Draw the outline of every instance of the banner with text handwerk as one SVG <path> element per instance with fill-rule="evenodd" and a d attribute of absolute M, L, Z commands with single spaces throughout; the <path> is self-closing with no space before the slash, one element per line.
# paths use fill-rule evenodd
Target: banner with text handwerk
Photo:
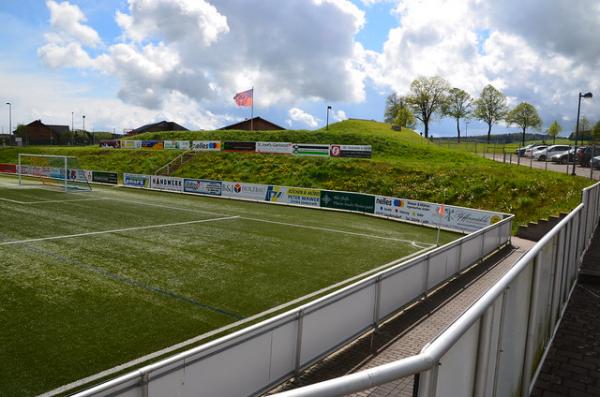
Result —
<path fill-rule="evenodd" d="M 138 140 L 122 140 L 121 148 L 126 149 L 137 149 L 141 148 L 142 144 L 142 141 Z"/>
<path fill-rule="evenodd" d="M 222 182 L 220 181 L 205 180 L 193 179 L 184 179 L 184 192 L 198 194 L 216 196 L 221 196 L 222 186 Z"/>
<path fill-rule="evenodd" d="M 443 217 L 439 215 L 440 204 L 436 204 L 414 200 L 410 200 L 384 196 L 376 196 L 375 205 L 375 214 L 396 218 L 419 223 L 443 227 L 455 230 L 466 231 L 475 231 L 498 222 L 503 219 L 503 214 L 492 212 L 444 205 Z"/>
<path fill-rule="evenodd" d="M 371 195 L 356 193 L 321 190 L 320 207 L 331 208 L 360 212 L 374 213 L 375 197 Z"/>
<path fill-rule="evenodd" d="M 192 144 L 191 149 L 195 151 L 220 151 L 221 149 L 221 142 L 219 141 L 192 141 Z"/>
<path fill-rule="evenodd" d="M 147 149 L 159 150 L 163 150 L 164 149 L 164 145 L 163 141 L 151 140 L 147 140 L 149 141 L 142 141 L 141 143 L 141 147 Z"/>
<path fill-rule="evenodd" d="M 320 207 L 320 203 L 321 191 L 317 189 L 312 189 L 292 187 L 287 187 L 287 200 L 288 204 L 300 205 L 309 206 Z"/>
<path fill-rule="evenodd" d="M 369 145 L 330 145 L 330 156 L 333 157 L 361 158 L 371 158 L 372 154 L 372 147 Z"/>
<path fill-rule="evenodd" d="M 256 152 L 259 153 L 280 154 L 284 154 L 288 155 L 292 154 L 293 150 L 293 144 L 288 142 L 256 142 Z"/>
<path fill-rule="evenodd" d="M 293 154 L 297 156 L 312 156 L 325 157 L 329 157 L 329 152 L 330 148 L 328 144 L 293 144 Z"/>
<path fill-rule="evenodd" d="M 124 173 L 123 178 L 123 184 L 126 186 L 138 188 L 150 188 L 150 175 Z"/>
<path fill-rule="evenodd" d="M 156 175 L 152 175 L 151 178 L 151 188 L 156 189 L 171 191 L 182 192 L 183 190 L 183 179 L 178 177 L 172 177 Z"/>

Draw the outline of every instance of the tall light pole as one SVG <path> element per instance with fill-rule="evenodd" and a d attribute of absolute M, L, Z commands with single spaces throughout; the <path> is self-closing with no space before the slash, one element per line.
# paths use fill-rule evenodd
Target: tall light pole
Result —
<path fill-rule="evenodd" d="M 12 132 L 12 106 L 10 102 L 6 102 L 6 105 L 8 105 L 9 111 L 9 134 L 13 133 Z"/>
<path fill-rule="evenodd" d="M 593 96 L 591 92 L 586 92 L 588 93 L 582 94 L 580 91 L 578 98 L 578 106 L 576 124 L 575 138 L 574 147 L 574 158 L 572 171 L 571 175 L 573 176 L 576 175 L 575 168 L 576 168 L 577 152 L 577 142 L 579 131 L 580 109 L 581 103 L 581 99 L 584 98 L 592 98 Z"/>
<path fill-rule="evenodd" d="M 72 115 L 71 132 L 71 145 L 73 145 L 75 131 L 74 133 L 74 113 L 72 110 Z"/>
<path fill-rule="evenodd" d="M 82 130 L 85 131 L 85 120 L 86 116 L 84 115 L 82 115 Z"/>
<path fill-rule="evenodd" d="M 331 106 L 327 106 L 326 119 L 326 130 L 328 130 L 329 118 L 329 113 L 332 108 Z"/>

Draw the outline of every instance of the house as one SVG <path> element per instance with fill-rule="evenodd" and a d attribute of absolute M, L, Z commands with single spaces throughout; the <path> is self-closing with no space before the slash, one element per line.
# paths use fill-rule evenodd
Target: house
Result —
<path fill-rule="evenodd" d="M 286 129 L 276 124 L 264 119 L 260 117 L 254 117 L 253 119 L 249 119 L 230 125 L 220 128 L 220 130 L 254 130 L 258 131 L 277 130 L 284 130 Z"/>
<path fill-rule="evenodd" d="M 189 131 L 188 129 L 176 123 L 163 120 L 157 123 L 147 124 L 140 127 L 132 130 L 127 133 L 127 135 L 135 135 L 148 132 L 178 131 Z"/>
<path fill-rule="evenodd" d="M 31 145 L 42 145 L 65 144 L 69 142 L 70 136 L 70 128 L 66 125 L 47 125 L 41 122 L 41 120 L 36 120 L 26 125 L 19 126 L 15 132 L 17 136 L 23 139 L 24 144 Z"/>

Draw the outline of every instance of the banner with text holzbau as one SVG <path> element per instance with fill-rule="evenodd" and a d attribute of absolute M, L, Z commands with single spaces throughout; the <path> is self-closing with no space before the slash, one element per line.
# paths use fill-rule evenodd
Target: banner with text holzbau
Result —
<path fill-rule="evenodd" d="M 183 178 L 154 175 L 151 178 L 151 188 L 156 189 L 181 192 L 183 191 Z"/>
<path fill-rule="evenodd" d="M 135 174 L 125 173 L 123 176 L 123 184 L 126 186 L 138 188 L 150 188 L 150 175 Z"/>
<path fill-rule="evenodd" d="M 391 217 L 424 224 L 435 225 L 456 230 L 471 231 L 475 231 L 498 222 L 503 219 L 503 214 L 486 211 L 443 205 L 444 211 L 439 210 L 442 205 L 419 201 L 383 196 L 375 196 L 375 214 Z M 443 216 L 439 216 L 442 211 Z"/>
<path fill-rule="evenodd" d="M 288 197 L 288 188 L 284 186 L 255 184 L 236 182 L 222 182 L 222 197 L 239 198 L 251 200 L 287 203 Z"/>

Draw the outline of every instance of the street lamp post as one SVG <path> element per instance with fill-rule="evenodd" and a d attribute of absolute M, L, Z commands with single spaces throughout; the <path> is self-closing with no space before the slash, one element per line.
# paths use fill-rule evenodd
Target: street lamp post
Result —
<path fill-rule="evenodd" d="M 588 93 L 582 94 L 580 91 L 578 98 L 578 106 L 576 124 L 575 138 L 574 147 L 574 158 L 572 171 L 571 175 L 574 176 L 576 175 L 575 168 L 576 168 L 577 154 L 577 143 L 579 131 L 580 109 L 581 103 L 581 99 L 584 98 L 592 98 L 593 96 L 591 92 L 586 92 Z"/>
<path fill-rule="evenodd" d="M 75 132 L 74 131 L 74 113 L 72 110 L 72 115 L 71 132 L 71 142 L 73 145 L 73 137 Z"/>
<path fill-rule="evenodd" d="M 7 104 L 9 108 L 9 134 L 13 133 L 12 132 L 12 104 L 10 102 L 6 102 L 6 106 Z"/>
<path fill-rule="evenodd" d="M 327 106 L 326 119 L 326 130 L 328 130 L 329 118 L 329 113 L 332 108 L 331 106 Z"/>
<path fill-rule="evenodd" d="M 85 120 L 86 116 L 84 115 L 82 115 L 82 130 L 85 131 Z"/>

